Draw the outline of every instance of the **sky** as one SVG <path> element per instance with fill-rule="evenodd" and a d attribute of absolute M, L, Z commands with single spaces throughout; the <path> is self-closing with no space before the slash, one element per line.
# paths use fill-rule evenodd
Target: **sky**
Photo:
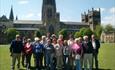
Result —
<path fill-rule="evenodd" d="M 60 14 L 60 20 L 62 21 L 66 21 L 81 22 L 81 13 L 87 12 L 88 10 L 92 10 L 92 8 L 96 9 L 100 8 L 101 10 L 101 21 L 102 25 L 110 24 L 114 26 L 115 26 L 115 0 L 56 0 L 57 13 L 58 11 Z M 4 15 L 8 16 L 6 17 L 9 18 L 10 8 L 11 10 L 11 4 L 13 7 L 14 17 L 18 16 L 18 19 L 21 20 L 41 20 L 41 16 L 42 4 L 42 0 L 0 0 L 0 16 Z"/>

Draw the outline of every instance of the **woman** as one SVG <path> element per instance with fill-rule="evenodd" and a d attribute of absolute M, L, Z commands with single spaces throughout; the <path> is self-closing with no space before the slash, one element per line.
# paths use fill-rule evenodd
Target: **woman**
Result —
<path fill-rule="evenodd" d="M 83 51 L 82 50 L 82 46 L 80 45 L 79 38 L 77 38 L 76 37 L 75 42 L 72 47 L 74 55 L 75 55 L 75 58 L 76 70 L 81 70 L 81 64 L 80 59 L 82 55 Z"/>
<path fill-rule="evenodd" d="M 27 42 L 24 46 L 24 49 L 26 57 L 26 66 L 27 70 L 29 70 L 31 66 L 31 61 L 32 49 L 32 44 L 29 42 L 31 41 L 28 37 Z"/>
<path fill-rule="evenodd" d="M 55 47 L 55 51 L 57 63 L 57 67 L 56 65 L 57 69 L 62 69 L 63 63 L 63 55 L 62 51 L 63 45 L 62 47 L 62 42 L 59 38 L 57 41 L 57 45 Z"/>
<path fill-rule="evenodd" d="M 64 66 L 64 70 L 68 70 L 68 66 L 69 62 L 68 64 L 70 52 L 70 48 L 67 43 L 67 40 L 64 40 L 63 53 L 63 58 Z"/>

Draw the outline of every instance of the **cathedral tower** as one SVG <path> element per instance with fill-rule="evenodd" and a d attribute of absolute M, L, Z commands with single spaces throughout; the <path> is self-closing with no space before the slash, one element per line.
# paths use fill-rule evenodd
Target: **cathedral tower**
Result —
<path fill-rule="evenodd" d="M 58 23 L 59 23 L 59 17 L 60 17 L 59 13 L 56 12 L 56 1 L 54 0 L 43 0 L 42 7 L 42 22 L 46 27 L 47 29 L 45 30 L 49 30 L 47 31 L 51 33 L 51 34 L 55 32 L 56 28 L 53 27 Z"/>
<path fill-rule="evenodd" d="M 97 10 L 96 11 L 93 7 L 92 10 L 88 10 L 88 13 L 85 12 L 85 13 L 81 15 L 82 19 L 81 17 L 82 21 L 83 22 L 89 24 L 90 27 L 92 31 L 94 31 L 96 27 L 96 25 L 100 25 L 101 23 L 101 15 L 100 8 Z"/>

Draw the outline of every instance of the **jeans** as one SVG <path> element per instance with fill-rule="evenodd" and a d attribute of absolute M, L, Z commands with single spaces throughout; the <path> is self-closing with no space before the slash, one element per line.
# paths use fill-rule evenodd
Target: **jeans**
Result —
<path fill-rule="evenodd" d="M 81 64 L 80 59 L 76 59 L 76 70 L 81 70 Z"/>
<path fill-rule="evenodd" d="M 69 60 L 69 55 L 64 55 L 63 59 L 64 65 L 64 70 L 68 70 L 69 66 L 68 62 Z"/>
<path fill-rule="evenodd" d="M 50 70 L 54 70 L 53 60 L 52 62 L 53 58 L 54 57 L 50 54 L 46 54 L 46 65 L 48 68 L 49 69 L 50 67 Z"/>
<path fill-rule="evenodd" d="M 41 69 L 42 65 L 42 54 L 38 53 L 40 54 L 35 54 L 34 57 L 35 58 L 34 61 L 35 61 L 36 69 L 42 70 Z"/>

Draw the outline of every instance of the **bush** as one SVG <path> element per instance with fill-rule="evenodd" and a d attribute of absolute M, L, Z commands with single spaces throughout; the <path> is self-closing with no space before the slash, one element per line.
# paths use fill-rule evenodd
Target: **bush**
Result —
<path fill-rule="evenodd" d="M 14 39 L 15 39 L 16 34 L 20 34 L 18 31 L 17 32 L 15 28 L 9 28 L 5 30 L 5 33 L 7 37 L 8 42 L 10 42 Z"/>

